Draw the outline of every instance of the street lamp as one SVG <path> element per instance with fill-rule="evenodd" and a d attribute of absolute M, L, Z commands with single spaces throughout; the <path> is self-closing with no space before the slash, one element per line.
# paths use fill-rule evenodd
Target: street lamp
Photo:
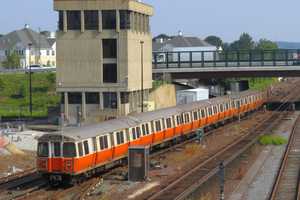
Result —
<path fill-rule="evenodd" d="M 31 75 L 32 77 L 31 70 L 31 51 L 32 43 L 30 43 L 28 44 L 29 50 L 29 109 L 31 117 L 32 115 L 32 79 Z"/>
<path fill-rule="evenodd" d="M 143 75 L 144 68 L 143 57 L 144 57 L 143 55 L 144 51 L 143 53 L 144 48 L 143 50 L 144 45 L 144 41 L 140 41 L 141 47 L 141 112 L 144 112 L 144 84 L 143 86 L 144 82 L 143 84 L 144 80 L 144 73 Z"/>

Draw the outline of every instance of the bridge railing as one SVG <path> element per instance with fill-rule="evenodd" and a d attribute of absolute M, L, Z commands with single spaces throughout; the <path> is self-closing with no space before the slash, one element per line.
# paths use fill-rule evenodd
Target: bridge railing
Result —
<path fill-rule="evenodd" d="M 181 68 L 204 67 L 249 67 L 253 66 L 257 67 L 262 66 L 291 66 L 300 64 L 300 50 L 294 49 L 279 49 L 275 50 L 252 50 L 230 51 L 189 51 L 167 52 L 153 52 L 153 61 L 152 59 L 154 69 L 167 68 Z"/>

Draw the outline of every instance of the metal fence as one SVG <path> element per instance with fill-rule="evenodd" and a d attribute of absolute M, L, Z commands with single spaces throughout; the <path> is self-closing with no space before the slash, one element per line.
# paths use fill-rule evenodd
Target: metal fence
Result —
<path fill-rule="evenodd" d="M 300 50 L 295 49 L 278 49 L 276 50 L 252 50 L 230 51 L 190 51 L 168 52 L 153 52 L 153 61 L 152 59 L 154 69 L 165 68 L 206 67 L 227 67 L 260 66 L 291 66 L 300 64 Z"/>

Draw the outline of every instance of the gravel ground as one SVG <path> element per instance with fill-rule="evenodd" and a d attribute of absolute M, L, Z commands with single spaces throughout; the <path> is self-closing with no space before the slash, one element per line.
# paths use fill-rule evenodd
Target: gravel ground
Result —
<path fill-rule="evenodd" d="M 247 174 L 233 193 L 229 199 L 236 200 L 249 200 L 258 199 L 260 200 L 267 199 L 270 192 L 279 167 L 280 165 L 281 159 L 285 151 L 286 145 L 281 146 L 269 146 L 265 147 L 259 158 L 264 158 L 263 160 L 258 158 L 254 165 L 253 171 L 249 171 Z M 291 128 L 293 123 L 295 122 L 297 114 L 293 116 L 292 120 L 288 120 L 283 123 L 279 128 L 273 131 L 274 134 L 284 136 L 282 137 L 288 138 L 291 132 Z M 258 165 L 260 167 L 254 167 Z"/>

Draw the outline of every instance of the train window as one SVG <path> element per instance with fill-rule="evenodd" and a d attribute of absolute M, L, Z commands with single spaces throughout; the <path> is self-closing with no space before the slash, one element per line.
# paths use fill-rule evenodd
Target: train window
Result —
<path fill-rule="evenodd" d="M 149 135 L 150 134 L 149 125 L 147 122 L 146 127 L 146 134 Z"/>
<path fill-rule="evenodd" d="M 99 138 L 100 146 L 100 150 L 103 150 L 108 148 L 108 137 L 107 136 L 103 136 Z"/>
<path fill-rule="evenodd" d="M 218 110 L 217 112 L 217 106 L 213 106 L 213 114 L 217 114 Z"/>
<path fill-rule="evenodd" d="M 151 127 L 151 131 L 152 133 L 155 132 L 154 126 L 154 122 L 152 120 L 150 123 Z"/>
<path fill-rule="evenodd" d="M 79 156 L 81 156 L 79 157 L 83 156 L 83 151 L 82 142 L 81 142 L 77 144 Z"/>
<path fill-rule="evenodd" d="M 180 116 L 178 116 L 176 117 L 177 123 L 177 125 L 180 125 L 181 123 Z"/>
<path fill-rule="evenodd" d="M 162 130 L 166 129 L 165 128 L 165 119 L 163 119 L 161 120 L 162 126 Z"/>
<path fill-rule="evenodd" d="M 199 112 L 195 111 L 194 110 L 193 115 L 194 120 L 198 120 L 198 113 Z"/>
<path fill-rule="evenodd" d="M 83 143 L 85 154 L 85 155 L 89 154 L 89 150 L 88 141 L 84 141 Z"/>
<path fill-rule="evenodd" d="M 188 113 L 186 113 L 185 116 L 185 123 L 189 123 L 190 122 L 190 118 Z"/>
<path fill-rule="evenodd" d="M 223 109 L 223 105 L 221 103 L 219 107 L 220 112 L 221 112 L 225 111 Z"/>
<path fill-rule="evenodd" d="M 136 136 L 136 129 L 134 128 L 132 128 L 132 137 L 134 141 L 137 137 Z"/>
<path fill-rule="evenodd" d="M 52 153 L 51 151 L 52 157 L 60 157 L 61 155 L 61 143 L 59 142 L 53 142 L 51 143 L 51 147 Z"/>
<path fill-rule="evenodd" d="M 202 108 L 201 113 L 202 118 L 203 118 L 207 117 L 205 115 L 205 110 L 203 109 Z"/>
<path fill-rule="evenodd" d="M 38 149 L 37 153 L 38 157 L 48 157 L 49 155 L 49 147 L 47 142 L 42 142 L 38 144 Z"/>
<path fill-rule="evenodd" d="M 213 113 L 213 111 L 211 107 L 209 108 L 208 109 L 208 113 L 210 117 Z"/>
<path fill-rule="evenodd" d="M 117 141 L 117 145 L 125 143 L 124 142 L 124 135 L 122 130 L 121 132 L 117 132 L 116 135 Z"/>
<path fill-rule="evenodd" d="M 143 135 L 147 135 L 145 126 L 146 125 L 142 124 L 142 133 Z"/>
<path fill-rule="evenodd" d="M 75 144 L 70 142 L 66 142 L 68 143 L 64 143 L 63 146 L 63 156 L 67 158 L 72 158 L 76 156 Z"/>
<path fill-rule="evenodd" d="M 166 120 L 166 124 L 167 128 L 172 128 L 172 125 L 171 118 L 167 118 Z"/>
<path fill-rule="evenodd" d="M 136 134 L 137 138 L 140 138 L 141 136 L 141 131 L 140 127 L 136 127 Z"/>
<path fill-rule="evenodd" d="M 160 120 L 156 121 L 155 122 L 156 130 L 157 132 L 162 130 L 161 127 Z"/>
<path fill-rule="evenodd" d="M 97 152 L 98 151 L 97 146 L 97 141 L 95 136 L 92 140 L 93 140 L 93 146 L 94 150 L 93 148 L 94 152 Z"/>

